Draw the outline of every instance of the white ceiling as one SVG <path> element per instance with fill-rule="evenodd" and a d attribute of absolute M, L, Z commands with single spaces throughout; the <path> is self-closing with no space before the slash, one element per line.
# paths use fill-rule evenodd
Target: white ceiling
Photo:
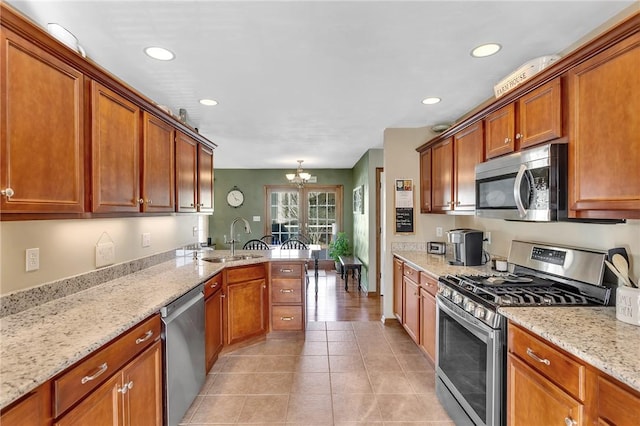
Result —
<path fill-rule="evenodd" d="M 532 58 L 563 51 L 634 1 L 415 1 L 411 2 L 329 1 L 95 1 L 7 1 L 44 27 L 49 22 L 58 22 L 77 36 L 87 56 L 162 106 L 167 105 L 177 114 L 180 107 L 187 110 L 189 123 L 218 145 L 215 168 L 295 168 L 297 159 L 304 159 L 303 168 L 351 168 L 369 148 L 382 148 L 385 127 L 421 127 L 454 120 L 493 95 L 493 84 Z M 499 42 L 504 48 L 496 56 L 480 59 L 471 58 L 469 51 L 484 42 Z M 153 45 L 166 47 L 176 54 L 174 61 L 158 62 L 145 56 L 142 49 Z M 429 96 L 442 97 L 442 103 L 424 106 L 420 100 Z M 214 107 L 204 107 L 197 100 L 210 97 L 220 103 Z"/>

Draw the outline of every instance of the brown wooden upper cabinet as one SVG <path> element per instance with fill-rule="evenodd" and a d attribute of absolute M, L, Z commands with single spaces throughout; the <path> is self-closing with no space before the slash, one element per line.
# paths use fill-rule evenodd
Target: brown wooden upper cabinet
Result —
<path fill-rule="evenodd" d="M 424 151 L 420 153 L 420 209 L 421 213 L 431 213 L 431 190 L 432 184 L 431 180 L 432 176 L 432 151 L 430 147 Z"/>
<path fill-rule="evenodd" d="M 98 82 L 91 81 L 92 110 L 92 172 L 93 176 L 92 201 L 92 211 L 97 213 L 108 212 L 139 212 L 142 200 L 140 196 L 140 136 L 139 129 L 141 112 L 139 107 Z"/>
<path fill-rule="evenodd" d="M 567 73 L 569 114 L 569 174 L 568 179 L 570 216 L 586 218 L 640 218 L 640 95 L 640 73 L 640 34 L 636 33 L 630 37 L 573 68 Z"/>
<path fill-rule="evenodd" d="M 200 212 L 209 213 L 213 212 L 213 150 L 181 132 L 177 132 L 176 141 L 176 176 L 177 198 L 177 212 Z"/>
<path fill-rule="evenodd" d="M 561 96 L 560 78 L 557 78 L 524 95 L 516 101 L 501 108 L 485 117 L 485 155 L 487 159 L 499 156 L 554 139 L 562 137 Z"/>
<path fill-rule="evenodd" d="M 0 54 L 2 89 L 1 107 L 0 184 L 0 208 L 5 213 L 81 213 L 85 211 L 84 162 L 84 124 L 83 107 L 84 95 L 83 74 L 20 36 L 2 26 Z"/>
<path fill-rule="evenodd" d="M 475 166 L 483 161 L 484 143 L 482 121 L 473 124 L 432 147 L 431 178 L 431 192 L 432 196 L 431 205 L 431 212 L 464 211 L 475 211 Z"/>
<path fill-rule="evenodd" d="M 143 172 L 142 185 L 142 211 L 149 212 L 175 212 L 175 176 L 174 172 L 175 152 L 174 137 L 176 132 L 172 126 L 149 113 L 143 112 L 143 146 L 142 153 L 143 157 L 142 168 Z"/>
<path fill-rule="evenodd" d="M 214 154 L 212 149 L 202 144 L 199 144 L 198 159 L 198 212 L 211 213 L 214 211 L 214 206 L 213 202 L 214 198 Z"/>

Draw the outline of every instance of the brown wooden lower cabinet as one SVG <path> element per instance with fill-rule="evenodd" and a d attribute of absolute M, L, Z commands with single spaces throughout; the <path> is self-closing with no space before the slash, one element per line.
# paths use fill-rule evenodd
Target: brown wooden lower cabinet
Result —
<path fill-rule="evenodd" d="M 393 270 L 393 311 L 395 316 L 402 325 L 403 289 L 403 266 L 404 262 L 398 258 L 394 257 L 393 262 L 394 263 Z"/>
<path fill-rule="evenodd" d="M 426 354 L 431 361 L 435 364 L 436 354 L 436 304 L 435 297 L 422 287 L 420 289 L 420 333 L 419 346 Z"/>
<path fill-rule="evenodd" d="M 226 278 L 223 285 L 224 293 L 224 307 L 226 324 L 225 329 L 225 344 L 230 345 L 255 337 L 266 334 L 268 321 L 268 296 L 265 264 L 259 264 L 228 269 L 224 271 Z"/>
<path fill-rule="evenodd" d="M 0 425 L 42 426 L 46 426 L 50 425 L 52 421 L 51 404 L 51 383 L 47 382 L 36 389 L 24 397 L 16 403 L 3 410 L 0 416 Z"/>
<path fill-rule="evenodd" d="M 403 318 L 402 325 L 413 340 L 418 343 L 420 335 L 420 304 L 419 285 L 407 277 L 403 277 L 403 293 L 404 297 L 403 302 Z"/>
<path fill-rule="evenodd" d="M 271 263 L 270 272 L 270 278 L 271 292 L 270 296 L 271 304 L 271 329 L 275 331 L 304 331 L 306 320 L 304 315 L 305 311 L 306 281 L 304 264 L 301 262 L 290 262 L 275 262 Z"/>
<path fill-rule="evenodd" d="M 207 373 L 211 369 L 223 347 L 224 342 L 223 327 L 223 309 L 222 272 L 209 279 L 205 284 L 205 351 L 206 369 Z"/>

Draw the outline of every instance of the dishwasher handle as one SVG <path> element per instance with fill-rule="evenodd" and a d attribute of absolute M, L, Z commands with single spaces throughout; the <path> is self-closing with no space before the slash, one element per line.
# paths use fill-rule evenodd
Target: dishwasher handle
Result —
<path fill-rule="evenodd" d="M 202 286 L 198 286 L 175 301 L 168 305 L 160 309 L 162 320 L 165 324 L 167 324 L 173 321 L 181 314 L 197 303 L 204 299 L 204 295 Z"/>

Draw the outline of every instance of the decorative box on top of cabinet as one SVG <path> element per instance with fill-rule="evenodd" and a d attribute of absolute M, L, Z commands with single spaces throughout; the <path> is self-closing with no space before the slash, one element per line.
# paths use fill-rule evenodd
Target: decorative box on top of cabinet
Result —
<path fill-rule="evenodd" d="M 85 211 L 84 162 L 85 149 L 84 114 L 84 76 L 81 72 L 31 42 L 2 26 L 1 31 L 0 61 L 2 78 L 0 166 L 0 209 L 5 213 L 81 213 Z"/>

